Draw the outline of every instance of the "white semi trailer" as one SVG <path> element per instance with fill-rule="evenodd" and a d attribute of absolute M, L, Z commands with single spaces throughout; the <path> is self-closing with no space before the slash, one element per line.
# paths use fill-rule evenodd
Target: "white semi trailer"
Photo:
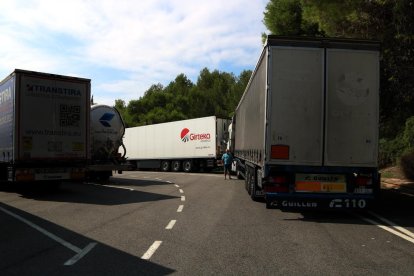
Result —
<path fill-rule="evenodd" d="M 378 144 L 379 100 L 379 52 L 380 46 L 378 42 L 345 39 L 311 38 L 296 38 L 269 36 L 256 67 L 235 112 L 232 125 L 230 146 L 238 161 L 236 168 L 238 175 L 245 178 L 246 189 L 253 199 L 264 196 L 267 207 L 292 208 L 326 208 L 330 209 L 349 208 L 366 208 L 375 197 L 380 187 L 380 177 L 377 166 Z"/>
<path fill-rule="evenodd" d="M 206 171 L 213 169 L 220 163 L 222 154 L 225 151 L 228 138 L 228 126 L 231 120 L 217 118 L 214 116 L 206 117 L 179 121 L 150 125 L 137 127 L 127 128 L 125 132 L 124 144 L 127 149 L 127 160 L 138 169 L 159 169 L 163 171 L 179 171 L 183 170 L 186 172 L 202 169 Z"/>

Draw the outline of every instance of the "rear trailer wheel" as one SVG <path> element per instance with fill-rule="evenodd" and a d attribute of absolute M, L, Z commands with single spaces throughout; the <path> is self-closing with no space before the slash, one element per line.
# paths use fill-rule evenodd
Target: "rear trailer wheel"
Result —
<path fill-rule="evenodd" d="M 193 169 L 193 162 L 191 160 L 187 160 L 183 162 L 183 168 L 184 172 L 191 172 Z"/>
<path fill-rule="evenodd" d="M 161 169 L 163 172 L 167 172 L 170 171 L 170 162 L 168 161 L 162 161 L 161 165 Z"/>
<path fill-rule="evenodd" d="M 258 199 L 258 197 L 256 195 L 257 188 L 256 186 L 255 179 L 253 174 L 250 174 L 249 178 L 250 180 L 249 179 L 249 184 L 250 196 L 253 201 L 257 201 Z"/>
<path fill-rule="evenodd" d="M 172 169 L 174 172 L 178 172 L 181 171 L 181 161 L 176 160 L 174 161 L 173 161 L 172 165 Z"/>
<path fill-rule="evenodd" d="M 250 195 L 250 190 L 249 177 L 250 173 L 249 175 L 249 170 L 247 169 L 245 173 L 245 180 L 244 178 L 245 182 L 244 180 L 245 184 L 245 188 L 249 195 Z"/>

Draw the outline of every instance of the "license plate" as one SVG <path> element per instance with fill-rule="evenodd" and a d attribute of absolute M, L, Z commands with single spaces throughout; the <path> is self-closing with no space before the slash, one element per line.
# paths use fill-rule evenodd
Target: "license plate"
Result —
<path fill-rule="evenodd" d="M 346 192 L 346 180 L 344 175 L 332 174 L 296 174 L 295 188 L 296 192 L 308 192 L 313 193 L 311 192 L 334 193 L 342 193 Z"/>

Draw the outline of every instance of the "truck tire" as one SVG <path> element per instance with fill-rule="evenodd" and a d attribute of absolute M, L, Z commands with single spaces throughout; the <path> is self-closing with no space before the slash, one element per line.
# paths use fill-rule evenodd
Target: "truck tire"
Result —
<path fill-rule="evenodd" d="M 245 180 L 244 178 L 245 182 L 244 180 L 245 184 L 245 188 L 249 195 L 250 195 L 249 182 L 249 171 L 250 170 L 246 169 L 245 174 Z"/>
<path fill-rule="evenodd" d="M 181 171 L 181 161 L 177 160 L 176 160 L 172 162 L 172 169 L 174 172 L 178 172 Z"/>
<path fill-rule="evenodd" d="M 243 177 L 239 170 L 240 169 L 236 169 L 236 175 L 237 179 L 241 180 L 242 178 L 243 180 Z"/>
<path fill-rule="evenodd" d="M 258 199 L 258 197 L 256 196 L 256 192 L 257 188 L 256 185 L 253 174 L 250 178 L 249 185 L 250 183 L 249 187 L 250 193 L 249 191 L 250 196 L 253 201 L 257 201 Z"/>
<path fill-rule="evenodd" d="M 184 172 L 191 172 L 193 169 L 193 162 L 190 160 L 185 160 L 183 163 L 183 168 Z"/>
<path fill-rule="evenodd" d="M 170 171 L 170 162 L 168 161 L 162 161 L 161 165 L 161 169 L 163 172 L 167 172 Z"/>

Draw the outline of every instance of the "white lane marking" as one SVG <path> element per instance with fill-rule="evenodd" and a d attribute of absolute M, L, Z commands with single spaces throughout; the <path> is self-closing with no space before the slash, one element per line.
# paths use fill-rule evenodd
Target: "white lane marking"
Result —
<path fill-rule="evenodd" d="M 402 233 L 395 230 L 387 226 L 380 224 L 377 222 L 371 219 L 361 216 L 359 217 L 367 222 L 377 226 L 380 228 L 389 232 L 410 242 L 413 243 L 414 243 L 414 238 L 411 238 Z"/>
<path fill-rule="evenodd" d="M 181 193 L 183 193 L 185 192 L 181 189 L 179 189 L 180 194 Z"/>
<path fill-rule="evenodd" d="M 134 191 L 134 189 L 130 188 L 123 187 L 117 186 L 107 185 L 103 184 L 91 183 L 89 182 L 84 184 L 89 185 L 90 185 L 102 187 L 113 188 L 126 190 L 130 191 Z"/>
<path fill-rule="evenodd" d="M 181 187 L 179 185 L 175 184 L 174 186 L 178 188 Z"/>
<path fill-rule="evenodd" d="M 172 182 L 170 181 L 166 181 L 167 183 L 172 184 Z"/>
<path fill-rule="evenodd" d="M 155 178 L 155 180 L 161 181 L 163 180 L 159 178 Z"/>
<path fill-rule="evenodd" d="M 185 201 L 186 200 L 185 196 L 181 196 L 181 201 Z"/>
<path fill-rule="evenodd" d="M 179 208 L 178 206 L 177 212 L 182 212 L 184 207 L 184 205 L 179 205 Z"/>
<path fill-rule="evenodd" d="M 162 241 L 155 241 L 145 253 L 141 258 L 141 259 L 148 260 L 152 257 L 152 256 L 162 243 Z"/>
<path fill-rule="evenodd" d="M 90 244 L 83 249 L 83 250 L 66 262 L 64 264 L 65 266 L 69 266 L 74 264 L 75 263 L 83 257 L 93 249 L 93 247 L 95 247 L 97 243 L 90 243 Z"/>
<path fill-rule="evenodd" d="M 165 229 L 169 230 L 173 228 L 177 220 L 171 220 L 168 225 L 167 225 Z"/>
<path fill-rule="evenodd" d="M 389 220 L 371 211 L 368 212 L 368 213 L 386 223 L 394 228 L 398 230 L 402 233 L 412 238 L 414 238 L 414 233 L 404 228 Z"/>
<path fill-rule="evenodd" d="M 91 243 L 88 245 L 83 249 L 81 249 L 77 247 L 57 236 L 49 232 L 43 228 L 18 215 L 1 207 L 0 206 L 0 210 L 9 215 L 17 219 L 26 224 L 45 235 L 64 246 L 78 254 L 65 263 L 65 265 L 71 265 L 75 263 L 88 253 L 96 244 L 97 243 Z"/>

